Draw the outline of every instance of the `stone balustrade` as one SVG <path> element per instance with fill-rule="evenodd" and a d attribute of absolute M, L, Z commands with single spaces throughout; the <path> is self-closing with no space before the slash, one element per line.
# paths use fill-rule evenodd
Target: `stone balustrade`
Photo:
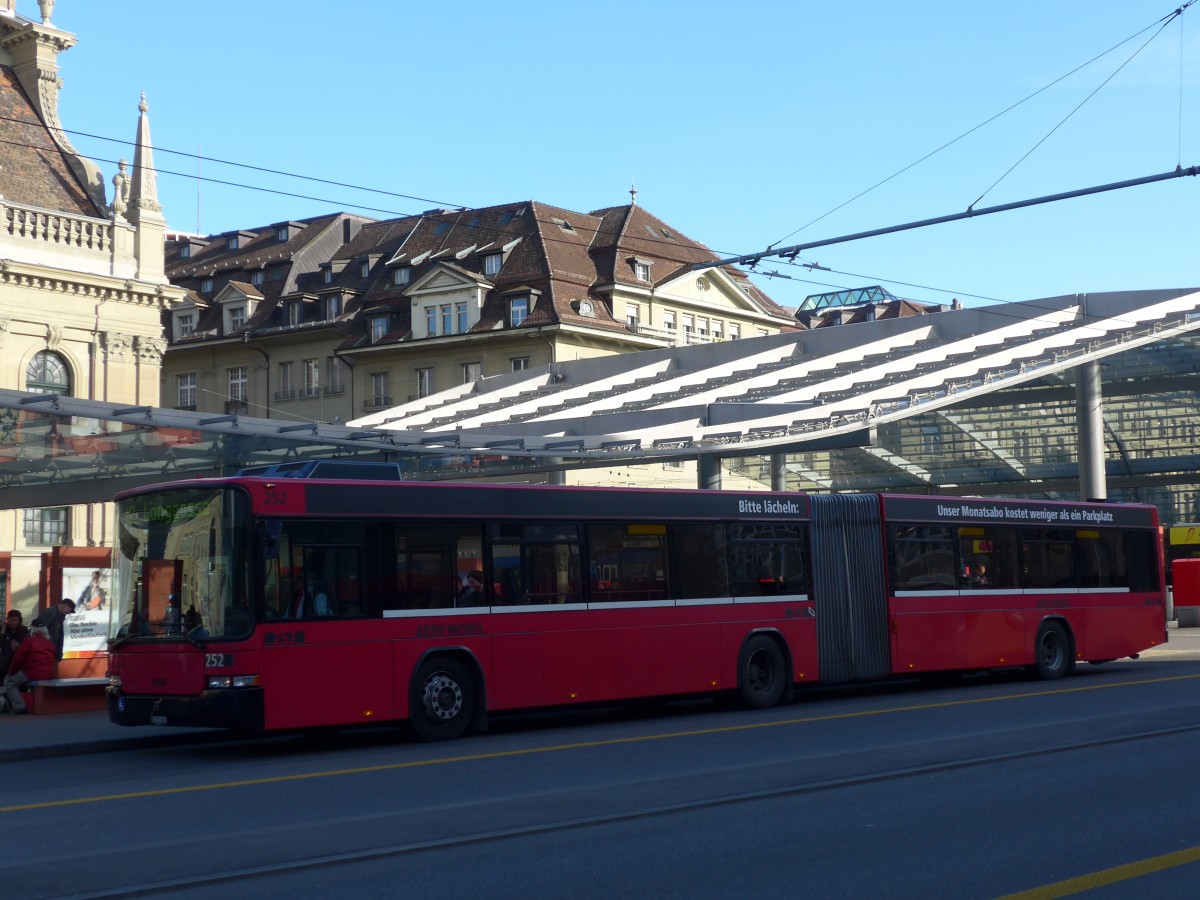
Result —
<path fill-rule="evenodd" d="M 133 257 L 132 226 L 127 223 L 0 201 L 0 258 L 16 259 L 93 274 L 130 277 L 136 272 L 136 262 Z"/>

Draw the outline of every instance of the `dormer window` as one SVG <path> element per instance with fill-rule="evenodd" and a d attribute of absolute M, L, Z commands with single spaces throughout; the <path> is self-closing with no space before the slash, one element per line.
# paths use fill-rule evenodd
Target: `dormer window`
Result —
<path fill-rule="evenodd" d="M 634 273 L 637 281 L 650 282 L 650 263 L 639 260 L 634 261 Z"/>
<path fill-rule="evenodd" d="M 229 318 L 229 324 L 230 330 L 234 330 L 244 327 L 246 320 L 246 310 L 243 305 L 238 307 L 231 307 L 228 312 Z"/>
<path fill-rule="evenodd" d="M 281 226 L 277 228 L 276 235 L 276 240 L 280 242 L 286 242 L 289 238 L 289 230 L 287 226 Z"/>
<path fill-rule="evenodd" d="M 411 266 L 400 266 L 393 269 L 392 278 L 393 285 L 398 286 L 406 285 L 410 282 L 411 274 Z"/>
<path fill-rule="evenodd" d="M 226 237 L 226 250 L 238 250 L 240 246 L 240 235 L 231 235 Z"/>
<path fill-rule="evenodd" d="M 180 247 L 180 258 L 191 258 L 191 244 L 185 244 Z"/>
<path fill-rule="evenodd" d="M 211 293 L 213 289 L 214 283 L 212 278 L 205 278 L 201 280 L 200 291 L 203 293 Z"/>
<path fill-rule="evenodd" d="M 364 279 L 370 276 L 370 264 L 369 260 L 361 260 L 359 266 L 359 277 Z"/>
<path fill-rule="evenodd" d="M 509 300 L 509 325 L 514 328 L 520 326 L 528 316 L 529 312 L 529 298 L 526 294 L 518 297 L 514 297 Z"/>
<path fill-rule="evenodd" d="M 300 324 L 302 319 L 302 301 L 291 301 L 286 305 L 287 313 L 287 321 L 289 326 L 295 326 Z"/>
<path fill-rule="evenodd" d="M 324 318 L 329 321 L 336 318 L 341 314 L 342 308 L 342 297 L 340 293 L 325 295 L 324 302 Z"/>
<path fill-rule="evenodd" d="M 195 313 L 181 313 L 176 317 L 177 327 L 177 337 L 185 337 L 194 334 L 195 330 Z"/>
<path fill-rule="evenodd" d="M 381 314 L 372 316 L 369 321 L 371 343 L 376 343 L 387 333 L 389 324 L 389 317 L 385 314 Z"/>
<path fill-rule="evenodd" d="M 491 253 L 484 256 L 484 263 L 483 272 L 485 276 L 492 276 L 499 273 L 503 262 L 503 253 Z"/>
<path fill-rule="evenodd" d="M 331 267 L 326 267 L 323 271 L 323 282 L 326 284 L 331 284 L 333 281 L 333 271 Z"/>
<path fill-rule="evenodd" d="M 263 270 L 257 270 L 251 273 L 251 285 L 258 286 L 263 284 L 265 277 Z"/>

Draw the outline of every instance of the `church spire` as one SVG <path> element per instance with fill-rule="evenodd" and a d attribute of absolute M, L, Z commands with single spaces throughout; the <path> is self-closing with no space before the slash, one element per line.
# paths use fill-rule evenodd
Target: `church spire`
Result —
<path fill-rule="evenodd" d="M 129 180 L 128 206 L 125 215 L 129 225 L 133 226 L 134 256 L 137 262 L 137 275 L 141 280 L 165 284 L 164 246 L 166 224 L 157 195 L 156 182 L 146 100 L 142 92 L 132 175 Z M 123 192 L 125 185 L 114 182 L 114 188 Z"/>
<path fill-rule="evenodd" d="M 138 107 L 140 112 L 138 123 L 132 176 L 130 188 L 128 218 L 132 223 L 137 224 L 147 219 L 162 221 L 161 206 L 158 200 L 147 104 L 144 91 Z"/>

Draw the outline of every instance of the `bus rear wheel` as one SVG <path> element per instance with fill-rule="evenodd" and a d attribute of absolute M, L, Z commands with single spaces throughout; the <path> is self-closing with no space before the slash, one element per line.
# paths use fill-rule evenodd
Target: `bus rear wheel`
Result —
<path fill-rule="evenodd" d="M 785 690 L 786 668 L 783 654 L 775 640 L 764 635 L 758 635 L 749 639 L 743 646 L 739 656 L 738 695 L 743 706 L 753 709 L 765 709 L 775 706 L 782 698 Z"/>
<path fill-rule="evenodd" d="M 458 660 L 451 657 L 430 657 L 419 666 L 414 677 L 410 693 L 410 722 L 418 737 L 426 741 L 450 740 L 462 736 L 470 726 L 475 714 L 476 700 L 475 684 L 466 666 Z"/>
<path fill-rule="evenodd" d="M 1044 680 L 1052 680 L 1061 678 L 1068 674 L 1073 667 L 1069 639 L 1063 626 L 1057 622 L 1045 622 L 1040 629 L 1035 645 L 1035 657 L 1034 668 L 1038 677 Z"/>

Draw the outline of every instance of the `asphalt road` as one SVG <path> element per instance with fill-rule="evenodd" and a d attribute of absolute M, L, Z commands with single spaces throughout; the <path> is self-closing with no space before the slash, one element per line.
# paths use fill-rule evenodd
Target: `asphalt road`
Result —
<path fill-rule="evenodd" d="M 1200 724 L 1200 634 L 1134 660 L 1081 669 L 1075 677 L 1049 684 L 1014 676 L 969 679 L 958 687 L 931 689 L 914 682 L 806 693 L 795 703 L 765 712 L 734 711 L 708 702 L 674 705 L 660 715 L 635 716 L 616 709 L 498 721 L 490 733 L 447 744 L 416 744 L 392 730 L 148 750 L 6 764 L 0 794 L 0 836 L 5 837 L 0 886 L 20 897 L 163 895 L 272 898 L 301 896 L 530 897 L 732 897 L 768 891 L 791 897 L 994 897 L 1052 887 L 1046 896 L 1176 897 L 1194 895 L 1200 857 L 1200 808 L 1190 778 Z"/>

